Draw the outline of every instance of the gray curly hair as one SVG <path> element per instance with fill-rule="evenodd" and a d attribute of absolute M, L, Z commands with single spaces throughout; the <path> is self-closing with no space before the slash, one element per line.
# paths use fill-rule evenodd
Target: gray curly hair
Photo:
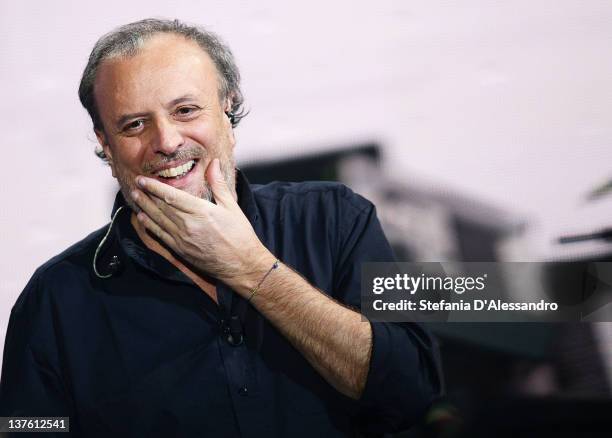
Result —
<path fill-rule="evenodd" d="M 232 127 L 236 127 L 242 118 L 248 114 L 243 108 L 244 100 L 240 87 L 240 74 L 232 54 L 228 46 L 215 34 L 195 25 L 190 25 L 178 20 L 156 19 L 150 18 L 127 24 L 119 27 L 99 39 L 92 50 L 87 64 L 83 72 L 78 91 L 80 101 L 91 117 L 95 130 L 103 131 L 103 126 L 96 105 L 94 93 L 94 85 L 98 68 L 103 61 L 112 58 L 122 56 L 135 56 L 147 40 L 158 33 L 173 33 L 184 37 L 197 43 L 210 57 L 214 63 L 218 72 L 219 80 L 219 98 L 221 102 L 229 97 L 231 103 Z M 107 157 L 99 147 L 95 152 L 97 156 L 107 162 Z"/>

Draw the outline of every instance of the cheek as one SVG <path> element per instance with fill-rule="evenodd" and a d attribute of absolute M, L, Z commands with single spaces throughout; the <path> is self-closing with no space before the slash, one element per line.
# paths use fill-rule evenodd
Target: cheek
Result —
<path fill-rule="evenodd" d="M 133 142 L 133 144 L 121 144 L 117 147 L 113 156 L 114 158 L 115 165 L 123 170 L 138 171 L 140 170 L 145 162 L 146 149 L 138 142 Z"/>
<path fill-rule="evenodd" d="M 215 137 L 215 133 L 211 126 L 204 124 L 197 124 L 189 128 L 189 129 L 184 131 L 184 136 L 193 140 L 205 147 L 209 145 L 214 137 Z"/>
<path fill-rule="evenodd" d="M 184 135 L 190 138 L 208 150 L 208 152 L 215 155 L 219 154 L 219 148 L 225 147 L 230 139 L 224 125 L 221 120 L 217 120 L 212 123 L 195 123 L 186 130 L 184 131 Z"/>

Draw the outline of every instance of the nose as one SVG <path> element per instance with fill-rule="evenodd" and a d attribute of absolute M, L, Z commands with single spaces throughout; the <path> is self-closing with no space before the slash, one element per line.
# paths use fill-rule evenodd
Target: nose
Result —
<path fill-rule="evenodd" d="M 171 121 L 164 118 L 160 118 L 154 122 L 155 128 L 153 131 L 152 145 L 153 151 L 168 155 L 173 153 L 183 144 L 184 140 L 178 126 Z"/>

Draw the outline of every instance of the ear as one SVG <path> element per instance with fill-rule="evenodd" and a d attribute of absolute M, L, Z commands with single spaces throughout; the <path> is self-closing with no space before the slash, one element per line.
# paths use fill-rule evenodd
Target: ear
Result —
<path fill-rule="evenodd" d="M 231 111 L 232 101 L 231 97 L 227 97 L 224 102 L 224 125 L 225 125 L 229 135 L 232 147 L 233 150 L 236 142 L 235 139 L 233 127 L 229 117 L 226 115 Z"/>
<path fill-rule="evenodd" d="M 226 113 L 230 111 L 231 111 L 231 105 L 232 101 L 231 96 L 227 96 L 229 97 L 226 97 L 223 103 L 223 111 Z"/>
<path fill-rule="evenodd" d="M 110 146 L 103 131 L 96 129 L 94 129 L 98 142 L 102 148 L 105 155 L 111 168 L 113 177 L 116 177 L 115 167 L 114 166 L 112 154 Z"/>

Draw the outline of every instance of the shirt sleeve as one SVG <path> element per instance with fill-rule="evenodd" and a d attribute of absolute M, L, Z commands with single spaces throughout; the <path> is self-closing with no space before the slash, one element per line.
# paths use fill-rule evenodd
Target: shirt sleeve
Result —
<path fill-rule="evenodd" d="M 70 403 L 59 369 L 57 346 L 52 319 L 52 312 L 47 298 L 37 290 L 37 282 L 34 277 L 26 287 L 11 312 L 5 343 L 0 384 L 0 416 L 70 416 Z M 61 436 L 67 436 L 64 432 Z"/>
<path fill-rule="evenodd" d="M 442 386 L 438 348 L 435 341 L 423 325 L 415 323 L 370 322 L 372 330 L 372 349 L 366 386 L 357 406 L 357 417 L 361 431 L 370 434 L 379 434 L 385 432 L 394 432 L 406 429 L 420 420 L 433 401 L 441 396 Z M 346 189 L 343 217 L 341 229 L 342 241 L 334 291 L 337 298 L 355 308 L 360 308 L 361 284 L 361 265 L 366 262 L 392 262 L 395 257 L 378 221 L 375 208 L 370 202 Z"/>

